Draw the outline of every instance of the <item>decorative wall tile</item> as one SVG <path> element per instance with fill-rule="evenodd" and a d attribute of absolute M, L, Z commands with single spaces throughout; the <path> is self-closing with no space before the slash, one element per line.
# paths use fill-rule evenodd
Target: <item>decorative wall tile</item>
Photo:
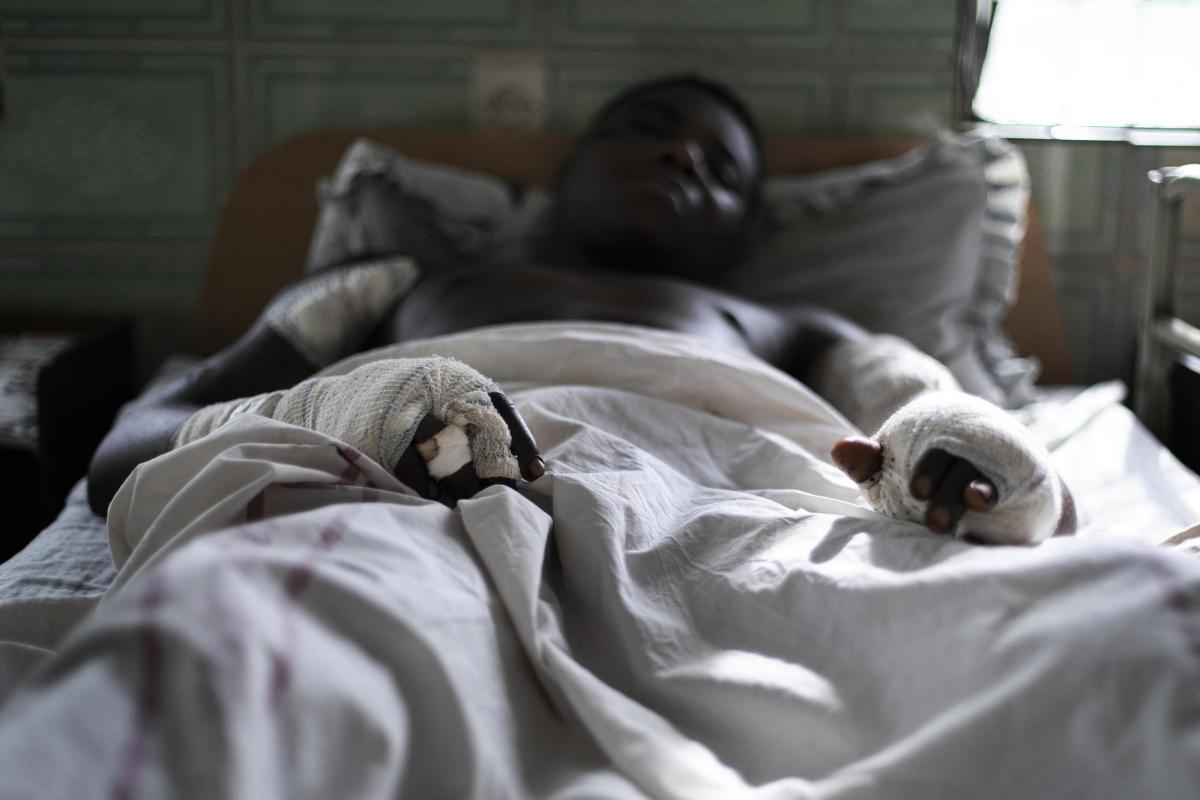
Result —
<path fill-rule="evenodd" d="M 1110 376 L 1125 379 L 1132 385 L 1134 374 L 1138 338 L 1145 305 L 1146 271 L 1141 265 L 1126 263 L 1119 266 L 1113 274 L 1113 291 L 1108 309 L 1098 309 L 1094 325 L 1111 327 L 1110 335 L 1113 364 L 1110 368 Z"/>
<path fill-rule="evenodd" d="M 1129 373 L 1133 334 L 1130 326 L 1114 325 L 1112 311 L 1113 283 L 1109 273 L 1097 271 L 1083 272 L 1060 272 L 1056 274 L 1059 305 L 1067 335 L 1072 371 L 1076 382 L 1090 383 L 1115 377 L 1124 377 Z"/>
<path fill-rule="evenodd" d="M 9 282 L 12 278 L 29 280 L 39 275 L 54 282 L 66 278 L 113 279 L 117 282 L 132 281 L 158 276 L 167 281 L 195 281 L 202 272 L 209 254 L 209 242 L 205 240 L 163 242 L 74 242 L 70 241 L 34 242 L 8 241 L 0 251 L 0 281 Z M 77 302 L 89 302 L 88 297 L 77 297 Z"/>
<path fill-rule="evenodd" d="M 1189 164 L 1200 163 L 1200 148 L 1176 148 L 1140 147 L 1135 149 L 1133 174 L 1130 179 L 1132 185 L 1126 187 L 1126 192 L 1133 197 L 1133 206 L 1136 210 L 1136 237 L 1133 256 L 1148 263 L 1150 257 L 1155 203 L 1153 187 L 1146 174 L 1152 169 Z M 1185 261 L 1200 261 L 1200 196 L 1190 195 L 1184 199 L 1181 217 L 1181 237 L 1179 255 Z"/>
<path fill-rule="evenodd" d="M 401 2 L 380 2 L 376 0 L 245 0 L 248 32 L 252 39 L 304 39 L 353 44 L 364 42 L 475 43 L 513 45 L 532 44 L 534 32 L 534 0 L 405 0 Z"/>
<path fill-rule="evenodd" d="M 101 52 L 24 52 L 15 47 L 8 55 L 7 112 L 0 134 L 0 238 L 89 239 L 207 238 L 230 173 L 228 68 L 220 57 Z"/>
<path fill-rule="evenodd" d="M 702 48 L 737 49 L 748 47 L 801 49 L 828 46 L 831 4 L 817 0 L 758 0 L 751 2 L 724 0 L 568 0 L 560 3 L 552 3 L 554 19 L 552 39 L 555 44 L 578 45 L 593 47 L 643 47 L 696 50 Z"/>
<path fill-rule="evenodd" d="M 557 130 L 580 131 L 602 104 L 623 89 L 638 81 L 659 76 L 684 72 L 698 72 L 726 83 L 746 101 L 767 134 L 828 132 L 830 125 L 830 88 L 827 76 L 803 71 L 738 70 L 725 67 L 704 69 L 702 64 L 681 61 L 668 67 L 661 61 L 653 66 L 607 68 L 574 66 L 559 64 L 551 65 L 549 71 L 551 117 L 548 125 Z"/>
<path fill-rule="evenodd" d="M 1119 236 L 1121 177 L 1121 146 L 1109 144 L 1048 142 L 1022 142 L 1021 146 L 1029 166 L 1034 202 L 1045 226 L 1048 246 L 1053 253 L 1071 252 L 1090 255 L 1115 253 Z"/>
<path fill-rule="evenodd" d="M 155 259 L 148 259 L 143 267 L 123 274 L 110 268 L 117 265 L 95 265 L 82 252 L 79 258 L 70 261 L 72 268 L 68 270 L 31 271 L 23 273 L 5 270 L 0 262 L 0 278 L 4 287 L 4 306 L 27 311 L 44 309 L 64 313 L 129 315 L 136 320 L 136 339 L 138 346 L 137 373 L 143 379 L 149 377 L 157 363 L 172 352 L 181 352 L 185 346 L 189 320 L 198 301 L 203 259 L 185 272 L 164 274 L 155 267 Z M 122 264 L 127 266 L 135 262 L 126 259 Z"/>
<path fill-rule="evenodd" d="M 466 124 L 469 65 L 465 59 L 301 58 L 264 57 L 252 59 L 250 98 L 253 148 L 256 153 L 283 139 L 307 131 L 330 127 L 379 126 L 404 126 L 438 128 L 463 128 Z"/>
<path fill-rule="evenodd" d="M 5 38 L 38 37 L 179 37 L 184 38 L 224 36 L 229 30 L 229 0 L 110 0 L 82 3 L 77 0 L 6 0 L 0 17 L 3 21 L 2 32 Z"/>
<path fill-rule="evenodd" d="M 927 132 L 949 126 L 952 119 L 952 77 L 944 71 L 919 71 L 894 70 L 864 72 L 849 76 L 846 96 L 846 131 L 854 133 L 872 132 L 881 133 L 912 132 Z"/>
<path fill-rule="evenodd" d="M 931 49 L 944 53 L 952 53 L 954 46 L 955 9 L 956 0 L 848 0 L 837 4 L 839 28 L 848 34 L 847 41 L 857 47 L 885 50 L 926 51 Z"/>
<path fill-rule="evenodd" d="M 1178 273 L 1176 285 L 1176 312 L 1178 316 L 1196 326 L 1200 326 L 1200 269 L 1186 269 Z"/>

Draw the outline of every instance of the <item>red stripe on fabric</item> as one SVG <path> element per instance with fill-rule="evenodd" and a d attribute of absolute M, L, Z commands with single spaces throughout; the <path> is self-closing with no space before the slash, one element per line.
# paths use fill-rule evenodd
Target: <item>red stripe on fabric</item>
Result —
<path fill-rule="evenodd" d="M 311 579 L 318 558 L 328 553 L 341 539 L 347 530 L 351 511 L 344 511 L 322 530 L 317 540 L 310 549 L 307 561 L 290 571 L 285 581 L 285 588 L 289 598 L 295 600 L 304 591 Z"/>
<path fill-rule="evenodd" d="M 363 473 L 356 463 L 363 457 L 360 452 L 353 448 L 345 446 L 339 446 L 337 450 L 339 454 L 346 462 L 346 469 L 341 473 L 340 478 L 344 480 L 356 483 L 363 478 Z"/>
<path fill-rule="evenodd" d="M 283 653 L 272 653 L 272 673 L 269 697 L 271 708 L 278 708 L 290 684 L 294 660 L 296 633 L 294 611 L 295 602 L 310 583 L 318 561 L 330 552 L 341 541 L 349 527 L 349 521 L 354 512 L 354 506 L 347 506 L 344 511 L 332 520 L 321 532 L 308 551 L 304 562 L 290 570 L 284 580 L 285 595 L 288 602 L 285 612 L 284 629 L 285 644 Z"/>
<path fill-rule="evenodd" d="M 295 634 L 293 621 L 290 615 L 285 623 L 287 628 L 286 633 L 287 645 L 285 653 L 271 653 L 271 668 L 272 672 L 269 690 L 269 702 L 272 709 L 278 708 L 291 680 L 291 663 L 290 656 L 294 651 Z"/>
<path fill-rule="evenodd" d="M 339 480 L 330 482 L 310 481 L 287 482 L 274 484 L 274 486 L 287 489 L 322 489 L 334 487 L 353 487 L 359 485 L 351 481 L 339 479 Z"/>
<path fill-rule="evenodd" d="M 142 617 L 139 623 L 139 630 L 142 653 L 142 677 L 134 723 L 118 777 L 110 795 L 115 800 L 131 800 L 135 797 L 138 780 L 144 766 L 149 745 L 150 730 L 160 710 L 164 661 L 161 637 L 154 624 L 157 610 L 165 599 L 165 586 L 160 573 L 152 572 L 146 577 L 147 585 L 141 601 Z"/>

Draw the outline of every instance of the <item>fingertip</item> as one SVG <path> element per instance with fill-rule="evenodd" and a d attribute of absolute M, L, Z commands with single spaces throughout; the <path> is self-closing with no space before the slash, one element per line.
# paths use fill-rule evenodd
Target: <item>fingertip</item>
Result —
<path fill-rule="evenodd" d="M 990 511 L 996 504 L 998 499 L 997 492 L 993 484 L 982 478 L 970 482 L 963 492 L 963 499 L 968 508 L 973 511 L 980 512 Z"/>
<path fill-rule="evenodd" d="M 883 468 L 882 446 L 876 441 L 860 437 L 846 437 L 835 443 L 830 452 L 831 458 L 837 466 L 857 483 L 864 483 Z"/>
<path fill-rule="evenodd" d="M 528 474 L 528 480 L 535 480 L 541 477 L 545 474 L 545 462 L 540 456 L 536 456 L 527 463 L 526 470 Z"/>
<path fill-rule="evenodd" d="M 910 483 L 910 494 L 916 499 L 922 501 L 928 500 L 932 495 L 934 488 L 934 481 L 929 475 L 923 474 L 916 474 L 912 479 Z"/>
<path fill-rule="evenodd" d="M 926 526 L 931 530 L 939 534 L 950 534 L 952 514 L 950 507 L 942 505 L 935 505 L 928 508 L 925 517 Z"/>

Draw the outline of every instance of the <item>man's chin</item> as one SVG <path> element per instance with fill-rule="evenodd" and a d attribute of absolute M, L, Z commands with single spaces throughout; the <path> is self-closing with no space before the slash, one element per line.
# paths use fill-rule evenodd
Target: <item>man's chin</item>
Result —
<path fill-rule="evenodd" d="M 605 268 L 624 273 L 664 278 L 675 278 L 701 282 L 705 280 L 701 266 L 695 258 L 684 256 L 674 252 L 665 252 L 646 245 L 607 249 L 599 254 Z"/>

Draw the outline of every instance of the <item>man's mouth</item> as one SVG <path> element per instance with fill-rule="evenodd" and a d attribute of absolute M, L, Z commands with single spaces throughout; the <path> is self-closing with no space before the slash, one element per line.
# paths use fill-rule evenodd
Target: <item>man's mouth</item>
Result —
<path fill-rule="evenodd" d="M 651 168 L 637 171 L 626 179 L 631 186 L 643 187 L 648 191 L 660 191 L 678 195 L 680 199 L 686 202 L 689 197 L 691 188 L 685 179 L 672 171 L 660 168 Z"/>
<path fill-rule="evenodd" d="M 691 217 L 693 208 L 692 194 L 685 180 L 669 171 L 660 169 L 642 170 L 628 177 L 625 182 L 630 199 L 646 201 L 653 206 L 662 206 L 678 226 L 683 227 Z"/>

